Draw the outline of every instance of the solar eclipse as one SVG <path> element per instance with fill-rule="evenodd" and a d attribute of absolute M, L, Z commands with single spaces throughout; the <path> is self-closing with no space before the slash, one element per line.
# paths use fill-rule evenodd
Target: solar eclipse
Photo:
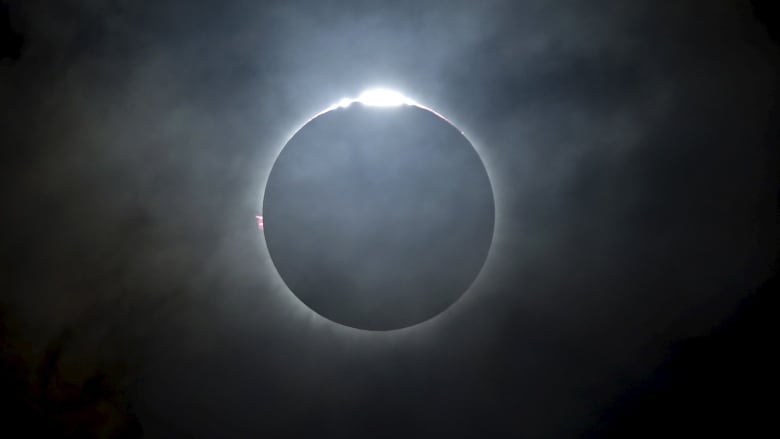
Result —
<path fill-rule="evenodd" d="M 356 99 L 345 99 L 310 119 L 285 145 L 270 171 L 264 195 L 262 215 L 257 222 L 263 230 L 271 259 L 283 281 L 304 304 L 327 319 L 348 326 L 372 330 L 390 330 L 410 326 L 433 318 L 455 302 L 469 287 L 483 266 L 492 239 L 495 213 L 492 187 L 479 155 L 465 136 L 443 117 L 396 92 L 378 89 L 364 92 Z"/>

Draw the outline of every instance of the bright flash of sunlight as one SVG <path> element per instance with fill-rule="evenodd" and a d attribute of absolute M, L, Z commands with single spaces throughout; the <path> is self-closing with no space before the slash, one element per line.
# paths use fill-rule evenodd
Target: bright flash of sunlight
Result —
<path fill-rule="evenodd" d="M 357 98 L 343 98 L 335 105 L 330 108 L 345 108 L 354 103 L 359 103 L 367 106 L 380 107 L 395 107 L 403 105 L 419 105 L 413 100 L 398 92 L 389 89 L 379 88 L 364 90 Z"/>
<path fill-rule="evenodd" d="M 399 93 L 392 90 L 384 89 L 370 89 L 361 93 L 356 100 L 358 102 L 368 106 L 391 107 L 403 105 L 415 105 L 414 101 Z"/>
<path fill-rule="evenodd" d="M 430 108 L 423 106 L 414 100 L 400 93 L 390 89 L 380 88 L 372 88 L 364 91 L 355 98 L 343 98 L 334 104 L 324 109 L 307 120 L 306 123 L 327 112 L 341 108 L 347 108 L 356 103 L 372 107 L 398 107 L 404 105 L 416 106 L 434 112 Z"/>

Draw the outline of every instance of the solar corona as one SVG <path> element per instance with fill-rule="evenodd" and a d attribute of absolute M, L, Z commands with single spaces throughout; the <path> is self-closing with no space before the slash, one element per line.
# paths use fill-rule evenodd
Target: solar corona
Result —
<path fill-rule="evenodd" d="M 459 129 L 435 111 L 398 92 L 387 89 L 370 89 L 353 98 L 344 98 L 309 119 L 287 142 L 271 168 L 263 197 L 263 212 L 257 219 L 273 264 L 289 290 L 312 311 L 338 324 L 369 330 L 392 330 L 414 325 L 438 316 L 466 292 L 482 268 L 492 241 L 495 213 L 494 198 L 487 172 L 476 150 Z"/>

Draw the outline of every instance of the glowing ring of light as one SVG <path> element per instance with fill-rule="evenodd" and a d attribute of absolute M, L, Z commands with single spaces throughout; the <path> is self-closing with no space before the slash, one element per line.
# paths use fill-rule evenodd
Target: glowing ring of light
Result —
<path fill-rule="evenodd" d="M 488 183 L 491 187 L 494 209 L 498 209 L 496 193 L 490 174 L 478 148 L 453 122 L 435 110 L 391 89 L 383 88 L 371 88 L 363 91 L 356 98 L 343 98 L 307 119 L 294 130 L 283 143 L 282 147 L 273 160 L 266 179 L 270 178 L 270 171 L 284 147 L 295 134 L 313 120 L 322 115 L 331 111 L 357 104 L 373 107 L 397 107 L 406 105 L 413 106 L 429 111 L 448 123 L 456 129 L 468 140 L 480 159 L 487 174 Z M 290 296 L 294 297 L 304 309 L 308 311 L 307 315 L 316 316 L 318 321 L 336 326 L 341 330 L 346 330 L 354 334 L 355 332 L 376 334 L 381 333 L 395 333 L 408 331 L 422 326 L 436 319 L 444 313 L 450 306 L 439 314 L 429 319 L 410 326 L 384 331 L 367 330 L 341 324 L 325 317 L 313 310 L 300 299 L 282 280 L 282 282 Z M 459 301 L 473 288 L 474 284 L 484 270 L 492 253 L 498 225 L 498 214 L 497 210 L 494 214 L 494 227 L 490 246 L 482 266 L 472 283 L 452 305 Z M 262 213 L 256 217 L 258 228 L 263 231 Z M 260 193 L 265 194 L 265 183 Z M 281 275 L 273 268 L 281 281 Z"/>

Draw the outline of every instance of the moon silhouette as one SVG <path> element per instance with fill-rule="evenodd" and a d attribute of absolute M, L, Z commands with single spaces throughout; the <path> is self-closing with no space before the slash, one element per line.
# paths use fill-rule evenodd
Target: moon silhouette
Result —
<path fill-rule="evenodd" d="M 348 326 L 371 330 L 391 330 L 410 326 L 433 318 L 458 300 L 472 283 L 484 264 L 492 240 L 495 214 L 494 200 L 488 174 L 476 150 L 456 127 L 431 110 L 375 92 L 371 100 L 341 103 L 311 119 L 285 145 L 270 171 L 263 200 L 262 222 L 267 247 L 275 268 L 290 290 L 309 308 L 327 319 Z M 370 105 L 387 101 L 393 105 Z"/>

